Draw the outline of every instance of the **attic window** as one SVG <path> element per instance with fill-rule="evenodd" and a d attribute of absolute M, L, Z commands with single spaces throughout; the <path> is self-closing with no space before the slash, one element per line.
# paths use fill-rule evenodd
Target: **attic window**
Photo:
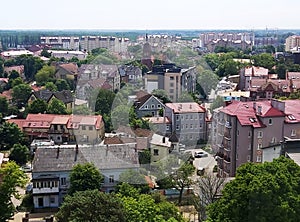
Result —
<path fill-rule="evenodd" d="M 251 123 L 253 123 L 257 122 L 257 119 L 252 117 L 249 118 L 249 119 Z"/>
<path fill-rule="evenodd" d="M 288 119 L 291 120 L 296 120 L 296 118 L 292 115 L 288 115 Z"/>

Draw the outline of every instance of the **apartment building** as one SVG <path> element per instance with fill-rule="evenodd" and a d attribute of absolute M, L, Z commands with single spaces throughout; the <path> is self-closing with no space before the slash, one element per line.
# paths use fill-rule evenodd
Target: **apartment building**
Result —
<path fill-rule="evenodd" d="M 206 118 L 207 110 L 202 106 L 197 103 L 193 102 L 191 103 L 166 103 L 165 116 L 171 121 L 172 125 L 172 132 L 175 132 L 179 139 L 181 143 L 194 142 L 194 143 L 207 140 L 206 131 L 207 128 L 206 123 Z"/>
<path fill-rule="evenodd" d="M 9 122 L 18 124 L 20 128 L 31 140 L 42 137 L 46 137 L 52 140 L 57 144 L 61 144 L 67 142 L 90 143 L 99 143 L 104 137 L 104 123 L 101 115 L 67 115 L 45 114 L 29 114 L 25 120 L 13 119 L 8 120 Z"/>
<path fill-rule="evenodd" d="M 58 208 L 61 204 L 65 195 L 66 195 L 70 186 L 70 179 L 69 177 L 73 167 L 77 164 L 93 163 L 96 167 L 104 175 L 104 182 L 102 185 L 102 191 L 107 193 L 113 191 L 119 180 L 120 174 L 128 170 L 138 170 L 138 156 L 135 149 L 125 144 L 119 145 L 107 145 L 89 146 L 67 145 L 39 148 L 36 150 L 34 159 L 32 165 L 33 201 L 35 209 Z"/>
<path fill-rule="evenodd" d="M 299 51 L 300 47 L 300 36 L 294 35 L 292 36 L 288 36 L 290 37 L 286 38 L 285 45 L 285 51 L 288 52 L 292 52 Z"/>
<path fill-rule="evenodd" d="M 79 37 L 71 36 L 70 37 L 66 36 L 43 36 L 41 37 L 40 38 L 40 42 L 41 44 L 50 46 L 53 48 L 65 49 L 72 50 L 79 50 Z"/>
<path fill-rule="evenodd" d="M 272 147 L 277 150 L 277 148 L 283 140 L 285 136 L 299 139 L 300 117 L 295 110 L 300 109 L 300 100 L 288 100 L 284 101 L 272 100 L 266 100 L 264 101 L 256 101 L 246 102 L 234 101 L 229 105 L 223 108 L 218 109 L 214 114 L 212 127 L 213 141 L 212 146 L 217 158 L 219 176 L 226 177 L 230 177 L 235 176 L 236 170 L 242 163 L 251 162 L 260 163 L 264 161 L 263 156 L 267 154 L 270 150 L 265 148 Z M 272 159 L 269 155 L 268 159 Z"/>
<path fill-rule="evenodd" d="M 112 36 L 82 36 L 80 40 L 80 45 L 82 50 L 89 52 L 94 49 L 99 48 L 105 48 L 113 52 L 122 53 L 127 52 L 127 48 L 130 42 L 131 41 L 127 38 L 120 38 Z"/>
<path fill-rule="evenodd" d="M 196 83 L 196 71 L 195 66 L 187 69 L 183 69 L 179 67 L 172 63 L 168 64 L 158 65 L 153 67 L 152 70 L 145 75 L 145 86 L 148 93 L 152 93 L 152 91 L 156 89 L 160 89 L 165 90 L 169 97 L 173 101 L 177 101 L 183 92 L 189 92 L 191 93 L 195 91 Z"/>

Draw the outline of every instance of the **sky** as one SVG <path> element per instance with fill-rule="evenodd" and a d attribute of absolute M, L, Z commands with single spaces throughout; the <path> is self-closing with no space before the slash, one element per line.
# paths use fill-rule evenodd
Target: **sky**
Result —
<path fill-rule="evenodd" d="M 1 0 L 0 25 L 0 30 L 7 29 L 96 29 L 123 30 L 186 29 L 186 30 L 213 29 L 300 29 L 300 23 L 298 17 L 300 6 L 300 0 L 253 0 L 249 1 L 237 0 L 151 0 L 147 1 L 143 0 L 52 0 L 48 1 L 34 0 Z"/>

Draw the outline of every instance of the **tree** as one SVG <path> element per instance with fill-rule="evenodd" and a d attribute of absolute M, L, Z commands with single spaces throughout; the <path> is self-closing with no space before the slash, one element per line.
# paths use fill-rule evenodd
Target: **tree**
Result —
<path fill-rule="evenodd" d="M 293 222 L 299 221 L 300 205 L 300 168 L 293 160 L 281 157 L 272 161 L 261 164 L 247 163 L 238 168 L 235 179 L 228 183 L 223 190 L 221 198 L 210 205 L 208 209 L 208 221 L 271 221 L 277 222 L 282 221 L 288 221 Z"/>
<path fill-rule="evenodd" d="M 219 177 L 216 176 L 218 175 L 211 173 L 209 173 L 199 178 L 195 184 L 196 189 L 199 190 L 199 198 L 198 195 L 195 199 L 195 206 L 197 210 L 200 214 L 199 216 L 203 219 L 204 219 L 206 207 L 214 202 L 220 197 L 221 193 L 222 190 L 225 184 L 225 178 Z"/>
<path fill-rule="evenodd" d="M 49 82 L 53 81 L 55 72 L 55 67 L 46 65 L 36 73 L 35 78 L 37 85 L 41 86 L 47 84 L 45 83 Z"/>
<path fill-rule="evenodd" d="M 100 89 L 98 92 L 96 99 L 95 108 L 95 112 L 99 112 L 101 116 L 102 115 L 104 114 L 108 114 L 111 112 L 111 108 L 115 97 L 115 95 L 112 91 L 104 89 Z M 94 102 L 95 101 L 90 101 L 90 104 Z"/>
<path fill-rule="evenodd" d="M 17 143 L 16 145 L 15 143 L 10 151 L 10 155 L 9 156 L 10 160 L 12 160 L 16 162 L 17 164 L 22 165 L 26 164 L 29 159 L 30 155 L 30 152 L 27 146 Z"/>
<path fill-rule="evenodd" d="M 70 175 L 70 183 L 69 194 L 73 194 L 77 191 L 93 190 L 95 189 L 99 190 L 101 189 L 104 178 L 102 174 L 100 172 L 94 165 L 90 163 L 85 163 L 87 164 L 78 164 L 74 166 Z"/>
<path fill-rule="evenodd" d="M 0 187 L 0 201 L 1 205 L 0 210 L 0 221 L 6 221 L 14 214 L 15 210 L 14 206 L 11 200 L 12 195 L 13 196 L 18 199 L 20 199 L 20 196 L 16 188 L 19 187 L 25 187 L 26 182 L 27 184 L 28 179 L 26 175 L 15 162 L 11 161 L 7 162 L 9 163 L 3 165 L 0 169 L 1 180 Z"/>
<path fill-rule="evenodd" d="M 78 105 L 74 107 L 73 110 L 73 114 L 76 114 L 87 115 L 91 114 L 91 110 L 85 105 Z"/>
<path fill-rule="evenodd" d="M 20 84 L 18 85 L 13 87 L 12 90 L 12 100 L 19 106 L 17 107 L 21 107 L 25 105 L 28 99 L 31 94 L 31 90 L 32 91 L 30 86 L 26 84 Z"/>
<path fill-rule="evenodd" d="M 51 53 L 50 53 L 45 49 L 43 49 L 41 53 L 41 56 L 43 56 L 47 58 L 50 58 L 51 57 Z"/>
<path fill-rule="evenodd" d="M 152 91 L 152 95 L 153 95 L 161 100 L 164 104 L 166 103 L 170 103 L 171 101 L 171 100 L 168 96 L 165 90 L 160 89 L 156 89 Z"/>
<path fill-rule="evenodd" d="M 113 195 L 100 192 L 99 190 L 87 190 L 85 191 L 76 192 L 73 196 L 67 195 L 59 211 L 56 215 L 57 219 L 61 222 L 77 221 L 104 222 L 114 222 L 125 221 L 124 210 L 120 199 Z"/>
<path fill-rule="evenodd" d="M 45 113 L 47 110 L 48 105 L 44 100 L 40 99 L 37 99 L 33 101 L 28 107 L 28 113 L 38 114 L 39 113 Z"/>
<path fill-rule="evenodd" d="M 27 80 L 33 80 L 36 73 L 43 67 L 44 63 L 39 57 L 37 57 L 30 55 L 22 55 L 15 58 L 15 62 L 14 65 L 24 65 L 24 70 L 25 76 Z"/>
<path fill-rule="evenodd" d="M 0 127 L 0 139 L 1 137 L 0 144 L 0 150 L 8 150 L 14 146 L 12 145 L 19 143 L 23 144 L 24 142 L 24 136 L 23 134 L 16 124 L 7 122 L 4 122 Z"/>
<path fill-rule="evenodd" d="M 10 78 L 9 82 L 12 88 L 13 87 L 24 83 L 22 78 L 21 77 L 17 77 L 17 78 L 11 80 Z"/>
<path fill-rule="evenodd" d="M 119 179 L 120 182 L 123 183 L 127 183 L 134 187 L 138 189 L 143 193 L 148 193 L 150 189 L 148 184 L 146 180 L 144 175 L 139 172 L 132 170 L 128 170 L 120 174 Z"/>
<path fill-rule="evenodd" d="M 56 86 L 58 91 L 69 90 L 70 90 L 70 87 L 68 83 L 65 79 L 57 79 L 55 83 Z"/>
<path fill-rule="evenodd" d="M 182 93 L 178 99 L 177 103 L 178 102 L 194 102 L 193 96 L 187 92 L 182 92 Z"/>
<path fill-rule="evenodd" d="M 53 98 L 48 106 L 47 111 L 47 113 L 52 114 L 67 114 L 67 110 L 65 105 L 61 100 L 54 98 Z"/>
<path fill-rule="evenodd" d="M 181 203 L 184 189 L 187 188 L 191 187 L 192 183 L 191 175 L 194 173 L 195 169 L 194 165 L 189 163 L 184 163 L 172 176 L 175 188 L 179 191 L 179 198 L 178 202 L 179 204 Z"/>
<path fill-rule="evenodd" d="M 52 82 L 48 82 L 45 84 L 45 88 L 50 91 L 54 92 L 58 91 L 58 87 Z"/>
<path fill-rule="evenodd" d="M 210 106 L 210 109 L 211 113 L 212 113 L 214 109 L 218 108 L 224 105 L 224 98 L 218 95 Z"/>
<path fill-rule="evenodd" d="M 275 64 L 275 60 L 273 56 L 271 54 L 267 53 L 263 53 L 261 54 L 255 55 L 252 57 L 253 63 L 254 61 L 254 66 L 260 66 L 268 69 L 271 70 Z"/>
<path fill-rule="evenodd" d="M 205 94 L 202 96 L 206 96 L 210 94 L 211 90 L 215 89 L 218 83 L 219 82 L 218 77 L 215 73 L 209 70 L 205 70 L 199 74 L 197 78 L 197 83 L 199 84 L 197 88 L 200 94 Z M 199 89 L 200 88 L 202 89 Z"/>
<path fill-rule="evenodd" d="M 8 112 L 8 102 L 6 98 L 7 97 L 0 96 L 0 113 L 3 113 L 1 114 L 6 115 Z"/>

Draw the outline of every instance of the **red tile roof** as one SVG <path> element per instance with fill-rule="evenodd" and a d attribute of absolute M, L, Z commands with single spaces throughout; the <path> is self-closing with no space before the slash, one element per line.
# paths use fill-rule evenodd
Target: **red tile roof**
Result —
<path fill-rule="evenodd" d="M 233 101 L 231 104 L 223 108 L 221 111 L 227 114 L 232 116 L 236 116 L 239 121 L 241 125 L 251 125 L 256 128 L 263 127 L 265 127 L 261 121 L 259 120 L 258 116 L 265 117 L 277 117 L 284 116 L 284 113 L 277 109 L 271 106 L 271 101 L 247 102 Z M 261 112 L 259 114 L 258 112 L 260 108 Z M 254 110 L 254 103 L 256 107 Z"/>
<path fill-rule="evenodd" d="M 300 100 L 286 100 L 284 101 L 285 105 L 285 112 L 286 116 L 285 121 L 288 123 L 300 123 Z"/>
<path fill-rule="evenodd" d="M 171 109 L 173 109 L 174 113 L 191 113 L 206 112 L 206 109 L 197 103 L 193 102 L 189 103 L 166 103 L 165 105 Z"/>

